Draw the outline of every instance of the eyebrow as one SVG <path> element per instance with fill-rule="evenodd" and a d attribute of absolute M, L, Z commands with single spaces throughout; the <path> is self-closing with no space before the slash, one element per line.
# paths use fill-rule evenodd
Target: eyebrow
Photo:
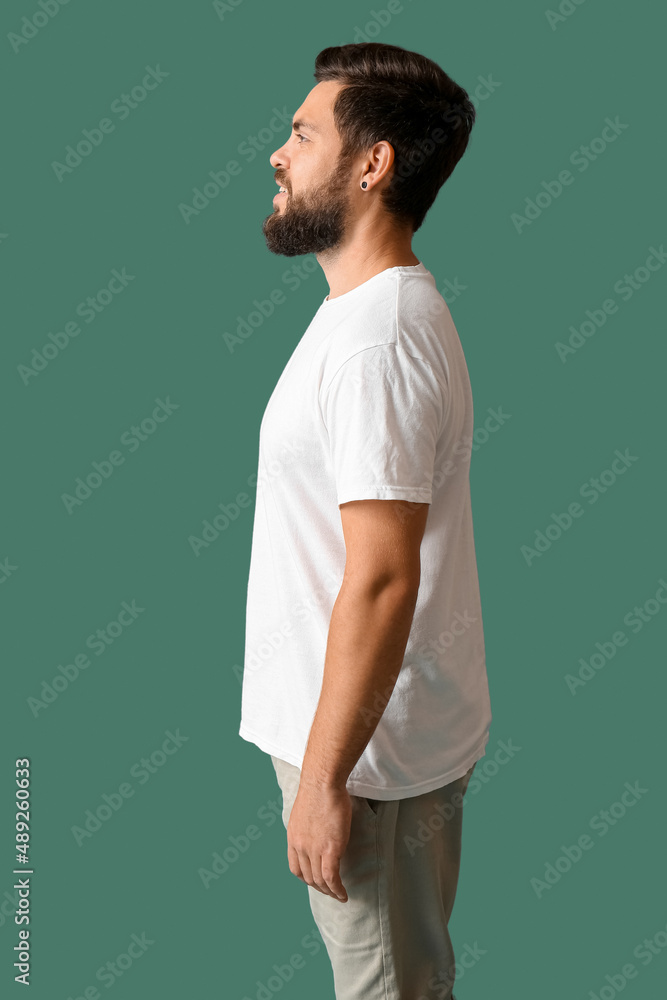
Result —
<path fill-rule="evenodd" d="M 316 134 L 321 134 L 321 130 L 316 126 L 308 122 L 301 120 L 295 120 L 292 124 L 292 128 L 295 132 L 304 129 L 312 132 Z"/>

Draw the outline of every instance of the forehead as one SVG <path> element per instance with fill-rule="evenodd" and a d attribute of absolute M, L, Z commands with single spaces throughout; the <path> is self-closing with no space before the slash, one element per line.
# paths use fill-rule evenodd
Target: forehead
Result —
<path fill-rule="evenodd" d="M 294 114 L 293 123 L 299 122 L 305 131 L 310 129 L 314 135 L 330 138 L 336 136 L 337 132 L 333 117 L 333 106 L 336 96 L 344 85 L 334 81 L 324 81 L 319 83 L 310 91 L 301 105 Z"/>

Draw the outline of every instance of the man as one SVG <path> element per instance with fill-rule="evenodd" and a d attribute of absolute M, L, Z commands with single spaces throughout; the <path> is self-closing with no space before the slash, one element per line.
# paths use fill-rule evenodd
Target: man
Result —
<path fill-rule="evenodd" d="M 310 905 L 331 958 L 337 1000 L 428 1000 L 452 997 L 455 963 L 448 927 L 459 875 L 463 797 L 474 763 L 484 755 L 491 721 L 469 487 L 473 410 L 467 366 L 452 318 L 432 276 L 411 249 L 411 238 L 466 148 L 475 113 L 467 94 L 431 60 L 394 46 L 372 43 L 327 48 L 317 55 L 314 86 L 295 115 L 289 140 L 269 158 L 281 189 L 262 228 L 270 251 L 288 256 L 314 253 L 330 288 L 278 380 L 261 421 L 256 508 L 247 601 L 246 644 L 240 735 L 270 755 L 281 787 L 290 871 L 308 885 Z"/>

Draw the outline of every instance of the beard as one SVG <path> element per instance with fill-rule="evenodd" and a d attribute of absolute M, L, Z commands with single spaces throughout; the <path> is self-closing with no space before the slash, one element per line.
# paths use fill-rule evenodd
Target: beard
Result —
<path fill-rule="evenodd" d="M 289 191 L 282 208 L 278 208 L 263 221 L 262 228 L 268 249 L 273 253 L 286 256 L 295 256 L 321 252 L 334 249 L 341 244 L 346 233 L 350 210 L 349 197 L 345 189 L 349 181 L 350 157 L 340 156 L 332 173 L 317 190 L 295 195 Z"/>

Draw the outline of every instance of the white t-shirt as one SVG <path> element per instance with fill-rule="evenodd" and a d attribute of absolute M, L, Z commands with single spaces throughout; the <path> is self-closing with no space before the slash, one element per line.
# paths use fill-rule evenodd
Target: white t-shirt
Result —
<path fill-rule="evenodd" d="M 258 476 L 246 611 L 246 636 L 240 736 L 265 752 L 300 767 L 320 694 L 331 611 L 344 577 L 345 551 L 339 504 L 355 499 L 400 499 L 430 503 L 421 549 L 420 587 L 403 663 L 390 698 L 378 695 L 379 724 L 347 780 L 350 794 L 384 800 L 416 796 L 455 780 L 486 753 L 491 716 L 468 475 L 473 431 L 473 404 L 467 365 L 452 317 L 431 273 L 421 264 L 388 268 L 346 293 L 324 301 L 295 348 L 270 397 L 260 426 Z"/>

